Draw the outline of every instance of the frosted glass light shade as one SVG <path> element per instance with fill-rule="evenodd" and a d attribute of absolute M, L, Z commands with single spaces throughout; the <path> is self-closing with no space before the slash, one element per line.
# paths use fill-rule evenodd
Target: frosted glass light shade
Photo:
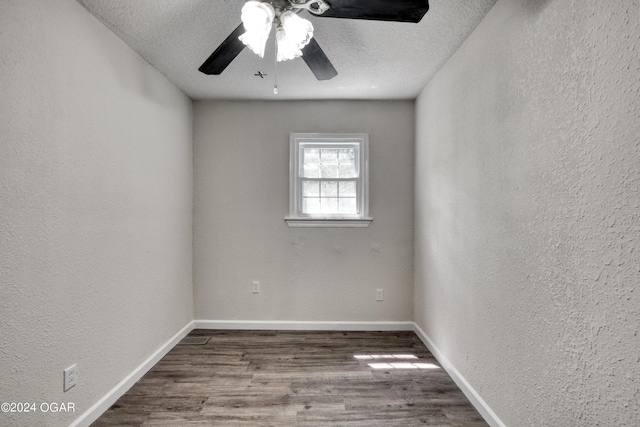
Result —
<path fill-rule="evenodd" d="M 313 36 L 313 25 L 307 20 L 299 17 L 296 13 L 289 11 L 284 11 L 280 17 L 280 24 L 277 29 L 276 36 L 278 47 L 278 52 L 277 59 L 279 62 L 289 60 L 303 55 L 301 49 L 308 44 Z"/>
<path fill-rule="evenodd" d="M 264 57 L 265 48 L 275 15 L 275 10 L 270 4 L 252 0 L 246 2 L 242 9 L 241 18 L 246 32 L 238 38 L 255 53 L 262 58 Z"/>

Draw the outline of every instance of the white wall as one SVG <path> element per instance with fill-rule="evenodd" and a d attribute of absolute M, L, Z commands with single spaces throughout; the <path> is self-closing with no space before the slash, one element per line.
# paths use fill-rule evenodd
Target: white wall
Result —
<path fill-rule="evenodd" d="M 76 413 L 0 414 L 0 426 L 66 426 L 100 398 L 192 319 L 192 102 L 73 0 L 4 0 L 0 2 L 0 260 L 0 402 L 74 402 Z M 62 370 L 77 362 L 80 383 L 68 392 L 62 393 Z"/>
<path fill-rule="evenodd" d="M 471 36 L 423 91 L 417 102 L 415 298 L 416 321 L 507 426 L 636 426 L 640 417 L 640 356 L 640 33 L 640 3 L 632 0 L 614 2 L 554 0 L 540 1 L 500 0 Z"/>
<path fill-rule="evenodd" d="M 413 271 L 413 170 L 414 110 L 413 102 L 197 102 L 194 107 L 194 254 L 195 318 L 213 320 L 364 321 L 406 321 L 412 319 Z M 370 211 L 374 220 L 367 229 L 311 229 L 289 228 L 283 218 L 288 214 L 289 164 L 289 132 L 367 132 L 370 137 Z M 263 286 L 260 294 L 251 294 L 251 280 L 259 280 Z M 375 302 L 375 288 L 385 289 L 385 301 Z"/>

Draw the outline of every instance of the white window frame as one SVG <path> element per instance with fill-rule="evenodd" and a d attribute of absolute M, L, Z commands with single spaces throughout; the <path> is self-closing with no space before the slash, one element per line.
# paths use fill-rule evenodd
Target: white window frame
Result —
<path fill-rule="evenodd" d="M 369 215 L 369 193 L 368 134 L 364 133 L 327 134 L 319 133 L 291 133 L 290 138 L 290 180 L 289 197 L 290 201 L 289 214 L 285 219 L 289 227 L 368 227 L 372 219 Z M 357 155 L 356 162 L 359 172 L 356 181 L 356 197 L 358 210 L 358 214 L 302 214 L 302 188 L 301 181 L 306 178 L 301 176 L 302 166 L 301 161 L 303 149 L 308 147 L 323 148 L 328 148 L 355 147 Z"/>

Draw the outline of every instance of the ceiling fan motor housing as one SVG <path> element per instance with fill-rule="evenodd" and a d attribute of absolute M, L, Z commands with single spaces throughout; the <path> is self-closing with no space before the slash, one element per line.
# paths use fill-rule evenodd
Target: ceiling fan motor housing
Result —
<path fill-rule="evenodd" d="M 279 14 L 287 10 L 306 10 L 315 15 L 320 15 L 330 9 L 330 4 L 323 0 L 258 0 L 270 4 L 275 10 L 277 14 Z"/>

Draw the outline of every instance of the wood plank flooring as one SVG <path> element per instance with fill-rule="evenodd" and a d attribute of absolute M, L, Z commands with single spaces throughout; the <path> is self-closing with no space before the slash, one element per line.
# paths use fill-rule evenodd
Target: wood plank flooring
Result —
<path fill-rule="evenodd" d="M 354 426 L 370 427 L 411 426 L 483 427 L 487 425 L 431 354 L 413 332 L 356 332 L 228 331 L 194 330 L 189 336 L 212 336 L 206 345 L 178 345 L 94 423 L 94 427 L 117 426 L 183 426 L 187 427 L 224 426 Z"/>

